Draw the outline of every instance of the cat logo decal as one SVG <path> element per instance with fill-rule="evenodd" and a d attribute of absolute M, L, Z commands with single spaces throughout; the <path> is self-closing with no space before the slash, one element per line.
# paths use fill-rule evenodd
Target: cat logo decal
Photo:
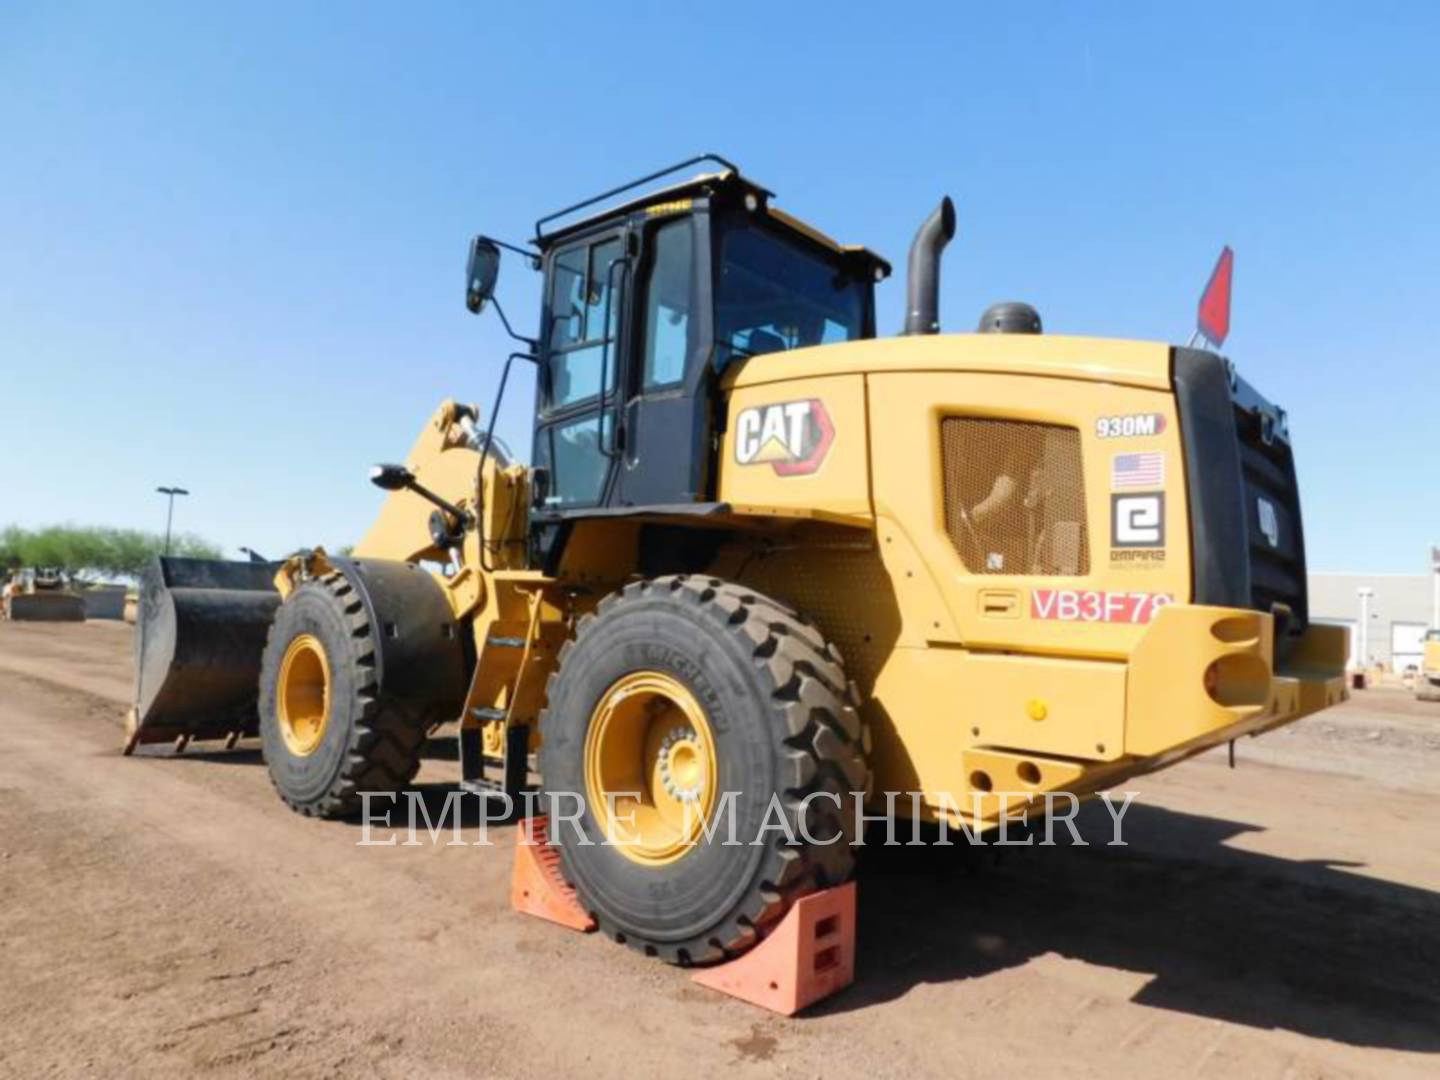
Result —
<path fill-rule="evenodd" d="M 735 461 L 742 466 L 769 464 L 778 476 L 809 475 L 819 469 L 835 437 L 835 428 L 822 402 L 814 398 L 745 408 L 736 417 L 734 445 Z"/>

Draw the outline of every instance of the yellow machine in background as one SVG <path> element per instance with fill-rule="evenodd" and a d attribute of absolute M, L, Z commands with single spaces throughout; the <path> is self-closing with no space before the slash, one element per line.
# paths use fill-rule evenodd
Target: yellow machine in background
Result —
<path fill-rule="evenodd" d="M 1432 629 L 1426 633 L 1421 666 L 1416 678 L 1415 688 L 1418 699 L 1428 701 L 1440 701 L 1440 629 Z"/>
<path fill-rule="evenodd" d="M 304 814 L 354 814 L 363 791 L 396 791 L 414 776 L 427 729 L 458 719 L 463 782 L 477 790 L 520 791 L 535 760 L 547 791 L 578 796 L 577 834 L 559 831 L 563 871 L 604 930 L 676 963 L 708 962 L 745 950 L 803 893 L 842 881 L 853 869 L 856 805 L 884 808 L 892 791 L 897 813 L 982 828 L 1046 792 L 1090 793 L 1243 735 L 1261 733 L 1344 698 L 1345 631 L 1308 622 L 1302 523 L 1287 418 L 1214 353 L 1159 344 L 1046 335 L 1028 305 L 995 305 L 974 334 L 938 334 L 938 260 L 956 225 L 948 198 L 923 224 L 911 249 L 905 333 L 877 337 L 873 289 L 890 267 L 867 249 L 841 245 L 772 206 L 773 195 L 721 160 L 721 171 L 614 203 L 661 173 L 541 220 L 527 258 L 543 272 L 540 332 L 514 357 L 538 366 L 532 465 L 521 466 L 480 427 L 476 408 L 444 402 L 400 465 L 377 466 L 371 478 L 391 494 L 352 557 L 312 552 L 272 568 L 162 560 L 142 593 L 140 677 L 130 743 L 258 732 L 279 794 Z M 491 302 L 502 244 L 480 237 L 472 244 L 467 301 L 473 312 Z M 725 814 L 749 838 L 773 806 L 800 837 L 726 846 L 706 836 Z"/>

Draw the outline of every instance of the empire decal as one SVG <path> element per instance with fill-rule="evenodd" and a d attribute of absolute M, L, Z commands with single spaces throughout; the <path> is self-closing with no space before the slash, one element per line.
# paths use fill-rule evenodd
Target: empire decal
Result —
<path fill-rule="evenodd" d="M 822 402 L 817 398 L 746 408 L 739 413 L 735 423 L 734 454 L 737 464 L 744 466 L 769 464 L 778 476 L 810 475 L 819 469 L 835 437 L 835 428 Z"/>
<path fill-rule="evenodd" d="M 1111 495 L 1111 514 L 1112 548 L 1163 548 L 1165 544 L 1165 504 L 1163 491 L 1155 493 Z"/>
<path fill-rule="evenodd" d="M 1166 563 L 1166 550 L 1162 548 L 1117 548 L 1110 551 L 1110 564 L 1112 569 L 1129 570 L 1156 570 L 1163 569 Z"/>

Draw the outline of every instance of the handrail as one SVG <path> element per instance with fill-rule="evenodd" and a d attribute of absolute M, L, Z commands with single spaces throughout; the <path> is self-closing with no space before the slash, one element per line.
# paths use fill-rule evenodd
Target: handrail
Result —
<path fill-rule="evenodd" d="M 597 445 L 602 455 L 613 460 L 620 455 L 618 449 L 614 444 L 615 430 L 619 423 L 619 408 L 622 396 L 618 375 L 620 366 L 618 358 L 616 363 L 617 375 L 614 405 L 616 415 L 611 424 L 611 446 L 606 445 L 606 421 L 607 403 L 612 396 L 607 385 L 609 372 L 612 314 L 614 327 L 613 339 L 618 351 L 624 313 L 623 301 L 616 313 L 617 292 L 614 286 L 615 270 L 617 266 L 623 267 L 622 276 L 629 283 L 629 258 L 623 255 L 610 262 L 606 274 L 606 287 L 607 299 L 605 315 L 606 325 L 602 343 L 600 377 L 597 396 L 599 423 L 597 434 Z"/>
<path fill-rule="evenodd" d="M 535 354 L 517 351 L 507 357 L 491 411 L 490 421 L 487 427 L 477 469 L 477 499 L 476 528 L 479 534 L 480 567 L 487 573 L 493 571 L 493 566 L 487 565 L 486 555 L 488 546 L 485 534 L 484 499 L 484 467 L 495 439 L 495 427 L 498 422 L 500 410 L 513 361 L 517 359 L 524 359 L 539 364 L 539 359 Z"/>
<path fill-rule="evenodd" d="M 544 227 L 549 224 L 574 212 L 596 204 L 680 170 L 708 161 L 721 165 L 738 176 L 740 172 L 738 167 L 727 159 L 715 153 L 703 153 L 592 197 L 540 218 L 536 221 L 534 243 L 541 244 L 545 238 Z"/>

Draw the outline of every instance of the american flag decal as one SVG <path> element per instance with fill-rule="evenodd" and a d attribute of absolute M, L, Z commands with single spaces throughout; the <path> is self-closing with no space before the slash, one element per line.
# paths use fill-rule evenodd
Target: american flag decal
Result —
<path fill-rule="evenodd" d="M 1164 486 L 1165 470 L 1165 456 L 1163 452 L 1142 452 L 1115 455 L 1112 462 L 1111 489 L 1144 488 L 1158 488 Z"/>

